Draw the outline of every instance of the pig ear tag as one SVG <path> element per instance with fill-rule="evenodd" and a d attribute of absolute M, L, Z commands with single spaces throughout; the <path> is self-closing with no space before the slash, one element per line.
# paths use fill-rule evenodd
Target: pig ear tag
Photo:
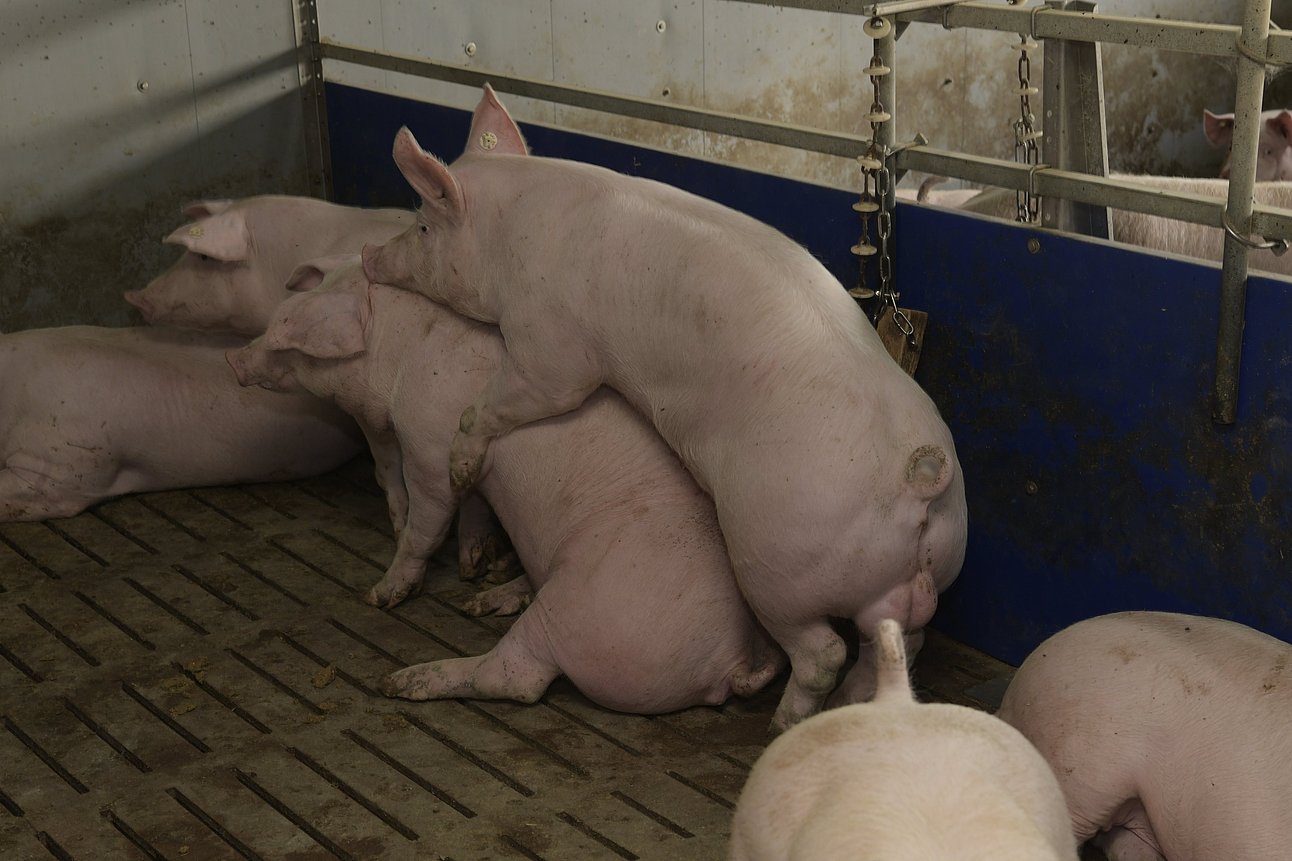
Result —
<path fill-rule="evenodd" d="M 482 133 L 479 140 L 479 144 L 481 148 L 487 151 L 494 149 L 497 145 L 498 141 L 497 135 L 490 131 Z"/>
<path fill-rule="evenodd" d="M 199 225 L 195 225 L 190 227 L 187 232 L 189 236 L 196 237 L 200 237 L 204 235 L 204 228 Z"/>

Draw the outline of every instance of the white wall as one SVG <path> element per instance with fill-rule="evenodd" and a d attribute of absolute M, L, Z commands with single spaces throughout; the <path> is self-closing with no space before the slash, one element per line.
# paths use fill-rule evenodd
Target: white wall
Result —
<path fill-rule="evenodd" d="M 135 319 L 119 291 L 138 286 L 177 255 L 158 241 L 179 223 L 178 206 L 200 196 L 233 196 L 272 191 L 305 192 L 304 155 L 291 0 L 3 0 L 0 9 L 0 235 L 0 331 L 79 322 L 122 324 Z"/>
<path fill-rule="evenodd" d="M 348 43 L 482 69 L 568 83 L 830 129 L 863 133 L 860 117 L 870 106 L 870 87 L 860 73 L 872 53 L 857 16 L 759 7 L 727 0 L 445 0 L 390 0 L 361 4 L 340 0 L 320 0 L 320 23 L 325 36 Z M 912 25 L 898 43 L 899 138 L 923 132 L 934 145 L 1001 157 L 1013 157 L 1012 120 L 1017 113 L 1015 36 Z M 1212 176 L 1222 155 L 1210 149 L 1201 132 L 1202 109 L 1230 110 L 1233 96 L 1233 64 L 1145 49 L 1109 46 L 1104 49 L 1111 159 L 1116 170 Z M 713 135 L 503 97 L 517 118 L 582 129 L 839 186 L 856 187 L 859 172 L 853 163 Z M 469 109 L 479 97 L 475 90 L 329 63 L 328 78 Z M 1240 24 L 1242 0 L 1103 0 L 1100 12 Z M 1275 0 L 1275 21 L 1284 20 L 1292 3 Z"/>

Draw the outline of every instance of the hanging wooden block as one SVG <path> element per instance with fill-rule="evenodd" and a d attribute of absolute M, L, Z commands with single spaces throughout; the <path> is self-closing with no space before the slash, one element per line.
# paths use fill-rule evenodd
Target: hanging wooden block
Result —
<path fill-rule="evenodd" d="M 914 333 L 908 337 L 898 326 L 891 307 L 885 307 L 876 328 L 886 349 L 903 370 L 913 377 L 918 364 L 928 320 L 927 312 L 909 309 L 900 309 L 910 321 Z"/>

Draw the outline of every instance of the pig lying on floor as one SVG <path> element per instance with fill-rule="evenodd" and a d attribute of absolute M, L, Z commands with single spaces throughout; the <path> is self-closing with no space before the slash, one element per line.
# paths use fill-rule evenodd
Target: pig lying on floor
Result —
<path fill-rule="evenodd" d="M 519 130 L 488 87 L 473 120 L 469 150 L 449 168 L 422 150 L 406 128 L 395 138 L 396 165 L 424 199 L 415 225 L 380 248 L 365 248 L 364 265 L 370 280 L 419 292 L 478 320 L 497 323 L 507 347 L 496 371 L 466 411 L 450 450 L 454 488 L 471 487 L 483 474 L 490 443 L 522 425 L 573 410 L 603 384 L 614 388 L 654 426 L 712 498 L 740 589 L 762 625 L 789 654 L 793 671 L 773 722 L 781 730 L 818 711 L 834 691 L 836 702 L 862 701 L 871 693 L 870 662 L 860 661 L 836 691 L 847 649 L 831 618 L 852 620 L 868 642 L 880 618 L 897 618 L 917 646 L 942 591 L 955 579 L 963 562 L 967 529 L 964 481 L 950 432 L 925 392 L 889 357 L 878 335 L 840 283 L 807 250 L 752 218 L 669 186 L 569 161 L 528 156 Z"/>
<path fill-rule="evenodd" d="M 304 197 L 266 195 L 236 200 L 214 200 L 187 204 L 182 213 L 195 221 L 176 229 L 164 241 L 186 249 L 177 262 L 141 290 L 125 292 L 125 299 L 137 307 L 148 322 L 254 336 L 262 333 L 274 309 L 287 294 L 284 284 L 293 271 L 305 261 L 333 254 L 358 253 L 365 242 L 386 240 L 412 223 L 413 213 L 403 210 L 348 207 Z"/>
<path fill-rule="evenodd" d="M 1033 742 L 1050 763 L 1066 795 L 1073 829 L 1079 842 L 1094 839 L 1112 861 L 1266 861 L 1292 857 L 1292 646 L 1245 626 L 1219 619 L 1154 612 L 1123 612 L 1080 621 L 1043 642 L 1022 664 L 1005 694 L 999 715 Z"/>
<path fill-rule="evenodd" d="M 739 861 L 875 859 L 879 861 L 1076 861 L 1077 853 L 1059 786 L 1044 760 L 1022 736 L 997 718 L 969 708 L 947 704 L 918 704 L 911 693 L 900 626 L 890 620 L 880 622 L 875 649 L 877 691 L 873 702 L 842 707 L 810 718 L 774 741 L 757 761 L 742 792 L 732 821 L 731 860 Z"/>
<path fill-rule="evenodd" d="M 737 590 L 710 501 L 650 427 L 613 393 L 602 389 L 575 413 L 525 427 L 491 449 L 492 467 L 479 489 L 500 517 L 538 595 L 495 648 L 486 655 L 429 662 L 394 673 L 382 685 L 386 694 L 416 699 L 467 697 L 536 701 L 556 677 L 564 673 L 587 697 L 608 708 L 637 713 L 663 712 L 758 691 L 784 664 L 784 658 L 756 624 Z M 461 411 L 502 361 L 504 349 L 499 333 L 407 292 L 368 284 L 356 261 L 331 272 L 320 287 L 282 302 L 264 336 L 228 357 L 241 383 L 289 391 L 302 389 L 329 398 L 357 418 L 367 435 L 386 487 L 406 490 L 407 514 L 393 561 L 374 594 L 392 604 L 420 584 L 428 556 L 443 539 L 455 503 L 448 476 L 448 449 Z M 481 597 L 480 610 L 516 599 L 515 587 L 507 586 Z"/>
<path fill-rule="evenodd" d="M 331 470 L 358 453 L 363 443 L 353 422 L 337 408 L 308 395 L 283 399 L 264 392 L 239 389 L 229 377 L 223 353 L 245 342 L 240 338 L 146 327 L 110 328 L 74 326 L 0 334 L 0 521 L 69 517 L 104 499 L 126 493 L 299 478 Z"/>

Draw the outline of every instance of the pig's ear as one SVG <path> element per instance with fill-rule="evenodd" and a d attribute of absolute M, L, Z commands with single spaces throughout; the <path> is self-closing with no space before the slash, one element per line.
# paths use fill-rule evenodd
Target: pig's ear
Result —
<path fill-rule="evenodd" d="M 295 349 L 308 356 L 324 359 L 344 359 L 363 353 L 366 349 L 366 332 L 370 314 L 370 307 L 367 295 L 344 291 L 305 293 L 287 300 L 291 305 L 280 305 L 281 314 L 265 334 L 265 345 L 274 350 Z"/>
<path fill-rule="evenodd" d="M 393 155 L 399 170 L 422 199 L 423 207 L 449 221 L 457 221 L 464 213 L 464 203 L 461 189 L 456 179 L 442 162 L 423 151 L 410 131 L 405 127 L 399 131 L 394 142 Z"/>
<path fill-rule="evenodd" d="M 183 215 L 191 219 L 196 219 L 222 213 L 235 203 L 229 199 L 216 200 L 194 201 L 185 204 L 180 210 Z"/>
<path fill-rule="evenodd" d="M 496 96 L 491 86 L 487 82 L 484 86 L 484 94 L 474 113 L 466 147 L 464 154 L 481 153 L 528 155 L 528 148 L 518 127 Z"/>
<path fill-rule="evenodd" d="M 165 243 L 182 245 L 190 251 L 224 261 L 239 261 L 248 259 L 251 251 L 251 239 L 242 210 L 231 210 L 220 214 L 202 218 L 193 223 L 179 228 L 164 239 Z"/>
<path fill-rule="evenodd" d="M 284 287 L 288 292 L 304 292 L 316 289 L 328 274 L 345 265 L 358 263 L 360 259 L 357 255 L 349 254 L 343 254 L 316 258 L 299 265 L 286 280 Z"/>
<path fill-rule="evenodd" d="M 1228 148 L 1232 142 L 1234 119 L 1233 114 L 1218 115 L 1204 109 L 1204 133 L 1212 145 L 1218 148 Z"/>
<path fill-rule="evenodd" d="M 1286 141 L 1292 141 L 1292 113 L 1287 110 L 1282 110 L 1276 115 L 1266 119 L 1266 126 L 1272 131 L 1280 135 Z"/>

